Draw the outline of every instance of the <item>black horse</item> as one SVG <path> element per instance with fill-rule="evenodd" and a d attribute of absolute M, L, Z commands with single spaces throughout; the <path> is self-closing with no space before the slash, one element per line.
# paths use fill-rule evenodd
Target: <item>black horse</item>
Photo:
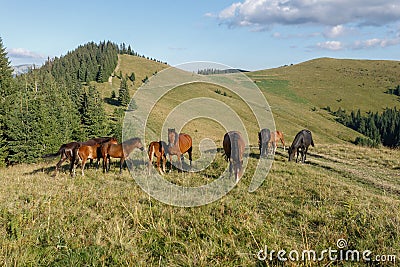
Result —
<path fill-rule="evenodd" d="M 297 134 L 292 144 L 289 148 L 288 151 L 289 157 L 289 161 L 291 161 L 294 157 L 296 152 L 297 152 L 296 163 L 298 160 L 299 153 L 301 153 L 301 162 L 304 163 L 306 159 L 306 155 L 308 150 L 308 148 L 311 144 L 314 148 L 314 143 L 312 137 L 312 135 L 310 131 L 306 129 L 304 129 L 297 133 Z"/>
<path fill-rule="evenodd" d="M 271 136 L 270 130 L 266 128 L 263 128 L 258 134 L 258 141 L 260 153 L 260 157 L 267 156 L 268 156 L 268 144 L 270 140 Z"/>

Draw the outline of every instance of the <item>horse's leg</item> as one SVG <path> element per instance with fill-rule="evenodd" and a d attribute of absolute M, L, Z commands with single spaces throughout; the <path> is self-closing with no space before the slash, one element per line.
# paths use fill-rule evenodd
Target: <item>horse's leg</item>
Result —
<path fill-rule="evenodd" d="M 54 172 L 54 176 L 55 178 L 58 174 L 59 168 L 60 168 L 62 164 L 67 158 L 63 156 L 61 156 L 61 158 L 57 164 L 56 165 L 55 174 Z"/>
<path fill-rule="evenodd" d="M 172 164 L 173 166 L 172 161 L 172 154 L 169 154 L 170 166 L 170 173 L 172 170 Z"/>
<path fill-rule="evenodd" d="M 103 157 L 103 173 L 107 172 L 106 171 L 107 157 L 105 154 Z"/>
<path fill-rule="evenodd" d="M 304 149 L 302 146 L 301 151 L 301 163 L 304 163 Z"/>
<path fill-rule="evenodd" d="M 300 148 L 297 148 L 296 157 L 296 164 L 298 161 L 299 152 Z"/>
<path fill-rule="evenodd" d="M 164 155 L 162 155 L 162 160 L 163 168 L 162 169 L 165 174 L 166 171 L 166 156 Z"/>
<path fill-rule="evenodd" d="M 305 162 L 308 149 L 308 146 L 307 148 L 306 146 L 304 155 L 304 159 L 303 164 Z"/>
<path fill-rule="evenodd" d="M 192 145 L 188 150 L 189 158 L 190 162 L 190 166 L 192 166 Z"/>
<path fill-rule="evenodd" d="M 88 158 L 82 158 L 81 169 L 81 173 L 83 177 L 84 175 L 84 170 L 87 159 Z"/>
<path fill-rule="evenodd" d="M 163 173 L 160 166 L 161 164 L 161 155 L 156 155 L 157 163 L 157 168 L 161 175 L 163 174 Z"/>
<path fill-rule="evenodd" d="M 124 157 L 122 157 L 120 161 L 120 170 L 119 174 L 121 175 L 122 174 L 122 170 L 125 158 L 124 160 Z"/>
<path fill-rule="evenodd" d="M 284 139 L 282 138 L 280 139 L 283 146 L 283 150 L 285 151 L 285 146 Z"/>

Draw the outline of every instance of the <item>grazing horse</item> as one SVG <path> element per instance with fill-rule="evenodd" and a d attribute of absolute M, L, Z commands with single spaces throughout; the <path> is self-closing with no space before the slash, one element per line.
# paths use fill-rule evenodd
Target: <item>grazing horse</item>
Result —
<path fill-rule="evenodd" d="M 122 172 L 122 168 L 125 161 L 134 149 L 137 148 L 143 151 L 144 149 L 143 145 L 140 139 L 140 138 L 135 137 L 127 140 L 120 144 L 111 144 L 109 143 L 102 146 L 101 151 L 103 159 L 103 172 L 107 171 L 108 173 L 109 169 L 109 165 L 107 163 L 107 158 L 111 157 L 116 158 L 120 158 L 120 175 Z"/>
<path fill-rule="evenodd" d="M 101 137 L 99 138 L 94 138 L 89 140 L 85 142 L 72 142 L 65 144 L 61 145 L 60 149 L 56 153 L 43 155 L 42 158 L 55 157 L 59 155 L 61 155 L 60 161 L 56 164 L 56 168 L 55 171 L 54 176 L 58 176 L 58 171 L 64 161 L 69 160 L 70 162 L 70 172 L 71 176 L 75 176 L 75 166 L 78 162 L 79 160 L 77 152 L 78 152 L 79 147 L 83 145 L 87 145 L 89 146 L 102 143 L 110 140 L 114 137 Z"/>
<path fill-rule="evenodd" d="M 268 144 L 268 147 L 271 147 L 273 154 L 276 151 L 277 147 L 277 143 L 280 141 L 282 143 L 284 151 L 285 151 L 285 144 L 284 139 L 283 132 L 279 131 L 274 131 L 276 132 L 271 132 L 271 136 L 270 140 Z"/>
<path fill-rule="evenodd" d="M 166 154 L 167 144 L 163 141 L 154 141 L 149 144 L 148 150 L 149 162 L 148 166 L 149 168 L 148 170 L 150 175 L 150 172 L 153 159 L 153 156 L 156 156 L 157 162 L 157 167 L 161 175 L 165 174 L 166 164 Z M 160 164 L 161 160 L 162 162 L 162 169 L 161 171 Z"/>
<path fill-rule="evenodd" d="M 190 164 L 191 167 L 192 163 L 192 139 L 189 134 L 182 133 L 178 134 L 174 129 L 169 128 L 168 131 L 168 148 L 167 152 L 168 152 L 171 164 L 171 169 L 169 170 L 172 170 L 172 155 L 176 155 L 178 158 L 179 165 L 179 169 L 182 170 L 182 162 L 184 157 L 183 154 L 187 152 L 189 156 Z"/>
<path fill-rule="evenodd" d="M 230 162 L 229 169 L 231 176 L 233 168 L 234 171 L 236 182 L 238 182 L 239 178 L 242 174 L 243 157 L 245 148 L 245 143 L 241 133 L 238 131 L 230 131 L 224 135 L 223 144 L 223 148 L 226 156 L 226 160 Z"/>
<path fill-rule="evenodd" d="M 101 146 L 104 144 L 117 144 L 117 140 L 114 138 L 112 138 L 108 141 L 103 143 L 99 143 L 91 146 L 85 145 L 79 147 L 78 152 L 79 159 L 82 161 L 81 166 L 82 177 L 83 175 L 84 177 L 84 170 L 86 162 L 89 159 L 94 160 L 92 159 L 96 159 L 99 161 L 102 156 L 101 151 Z"/>
<path fill-rule="evenodd" d="M 269 143 L 271 138 L 271 134 L 269 129 L 263 128 L 258 134 L 258 141 L 260 153 L 260 158 L 264 156 L 268 156 L 268 143 Z"/>
<path fill-rule="evenodd" d="M 314 148 L 314 143 L 312 137 L 312 135 L 310 131 L 306 129 L 304 129 L 297 133 L 297 134 L 292 144 L 289 148 L 288 151 L 289 157 L 289 161 L 291 161 L 294 157 L 294 156 L 297 151 L 296 163 L 298 160 L 299 153 L 301 153 L 301 162 L 304 163 L 306 159 L 306 155 L 308 150 L 309 145 L 312 145 Z"/>

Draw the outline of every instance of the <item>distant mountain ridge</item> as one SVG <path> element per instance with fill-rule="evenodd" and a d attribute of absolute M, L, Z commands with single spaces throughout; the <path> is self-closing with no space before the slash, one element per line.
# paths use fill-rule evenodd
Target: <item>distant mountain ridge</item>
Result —
<path fill-rule="evenodd" d="M 35 64 L 21 64 L 23 65 L 12 66 L 13 70 L 13 75 L 14 77 L 19 75 L 27 73 L 30 69 L 37 68 L 38 68 L 42 67 Z"/>

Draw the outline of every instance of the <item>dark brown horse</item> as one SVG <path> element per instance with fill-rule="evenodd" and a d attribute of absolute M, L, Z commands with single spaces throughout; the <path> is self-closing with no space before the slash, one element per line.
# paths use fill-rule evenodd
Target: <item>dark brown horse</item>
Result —
<path fill-rule="evenodd" d="M 114 144 L 108 143 L 103 145 L 101 149 L 103 160 L 103 172 L 108 171 L 109 171 L 109 165 L 107 165 L 107 159 L 110 157 L 116 158 L 120 158 L 120 175 L 122 172 L 122 168 L 124 163 L 126 159 L 136 147 L 142 151 L 144 150 L 143 144 L 141 142 L 140 138 L 132 138 L 127 140 L 120 144 Z"/>
<path fill-rule="evenodd" d="M 85 165 L 88 159 L 92 159 L 90 160 L 96 159 L 99 161 L 102 157 L 101 150 L 101 146 L 104 144 L 118 144 L 117 139 L 113 138 L 112 138 L 108 141 L 103 143 L 99 143 L 91 146 L 87 145 L 80 146 L 78 150 L 78 156 L 81 161 L 81 168 L 82 176 L 84 176 L 84 171 Z"/>
<path fill-rule="evenodd" d="M 301 162 L 304 163 L 306 159 L 306 155 L 308 150 L 308 148 L 311 144 L 314 148 L 314 144 L 312 136 L 311 131 L 307 130 L 308 129 L 304 129 L 297 133 L 297 134 L 292 144 L 289 148 L 288 151 L 289 157 L 289 161 L 291 161 L 294 157 L 296 152 L 297 152 L 296 163 L 298 160 L 299 153 L 301 153 Z"/>
<path fill-rule="evenodd" d="M 238 131 L 230 131 L 224 135 L 223 144 L 224 151 L 226 156 L 226 160 L 230 162 L 229 167 L 230 176 L 232 173 L 232 168 L 235 175 L 236 183 L 242 175 L 243 170 L 242 168 L 243 162 L 243 158 L 245 147 L 245 143 L 241 133 Z"/>
<path fill-rule="evenodd" d="M 77 153 L 80 146 L 85 145 L 91 146 L 96 144 L 100 144 L 104 142 L 108 141 L 114 137 L 101 137 L 99 138 L 94 138 L 89 140 L 85 142 L 72 142 L 65 144 L 61 145 L 60 149 L 56 153 L 43 155 L 42 158 L 55 157 L 61 155 L 60 161 L 56 164 L 56 168 L 55 171 L 54 176 L 58 176 L 58 171 L 64 161 L 68 160 L 70 161 L 70 172 L 71 176 L 75 176 L 75 166 L 78 162 L 79 160 L 78 155 Z"/>
<path fill-rule="evenodd" d="M 149 176 L 153 159 L 153 156 L 155 156 L 157 160 L 157 167 L 161 175 L 165 174 L 166 164 L 166 154 L 167 144 L 163 141 L 154 141 L 149 144 L 148 150 L 149 162 L 148 168 L 149 166 Z M 161 171 L 160 164 L 162 161 L 162 169 Z"/>
<path fill-rule="evenodd" d="M 283 132 L 279 131 L 273 131 L 275 132 L 271 132 L 271 136 L 270 140 L 268 144 L 268 146 L 271 150 L 273 154 L 276 150 L 277 148 L 277 144 L 279 141 L 283 144 L 282 145 L 285 152 L 285 145 Z"/>
<path fill-rule="evenodd" d="M 173 128 L 169 128 L 168 131 L 168 152 L 171 164 L 171 171 L 172 169 L 172 156 L 175 155 L 177 156 L 179 164 L 179 169 L 182 170 L 182 162 L 184 157 L 183 154 L 187 152 L 189 156 L 190 166 L 192 165 L 192 139 L 189 134 L 181 133 L 178 134 Z"/>
<path fill-rule="evenodd" d="M 258 133 L 258 141 L 260 153 L 260 158 L 263 157 L 268 156 L 268 145 L 270 141 L 271 137 L 271 134 L 269 129 L 265 128 Z"/>

